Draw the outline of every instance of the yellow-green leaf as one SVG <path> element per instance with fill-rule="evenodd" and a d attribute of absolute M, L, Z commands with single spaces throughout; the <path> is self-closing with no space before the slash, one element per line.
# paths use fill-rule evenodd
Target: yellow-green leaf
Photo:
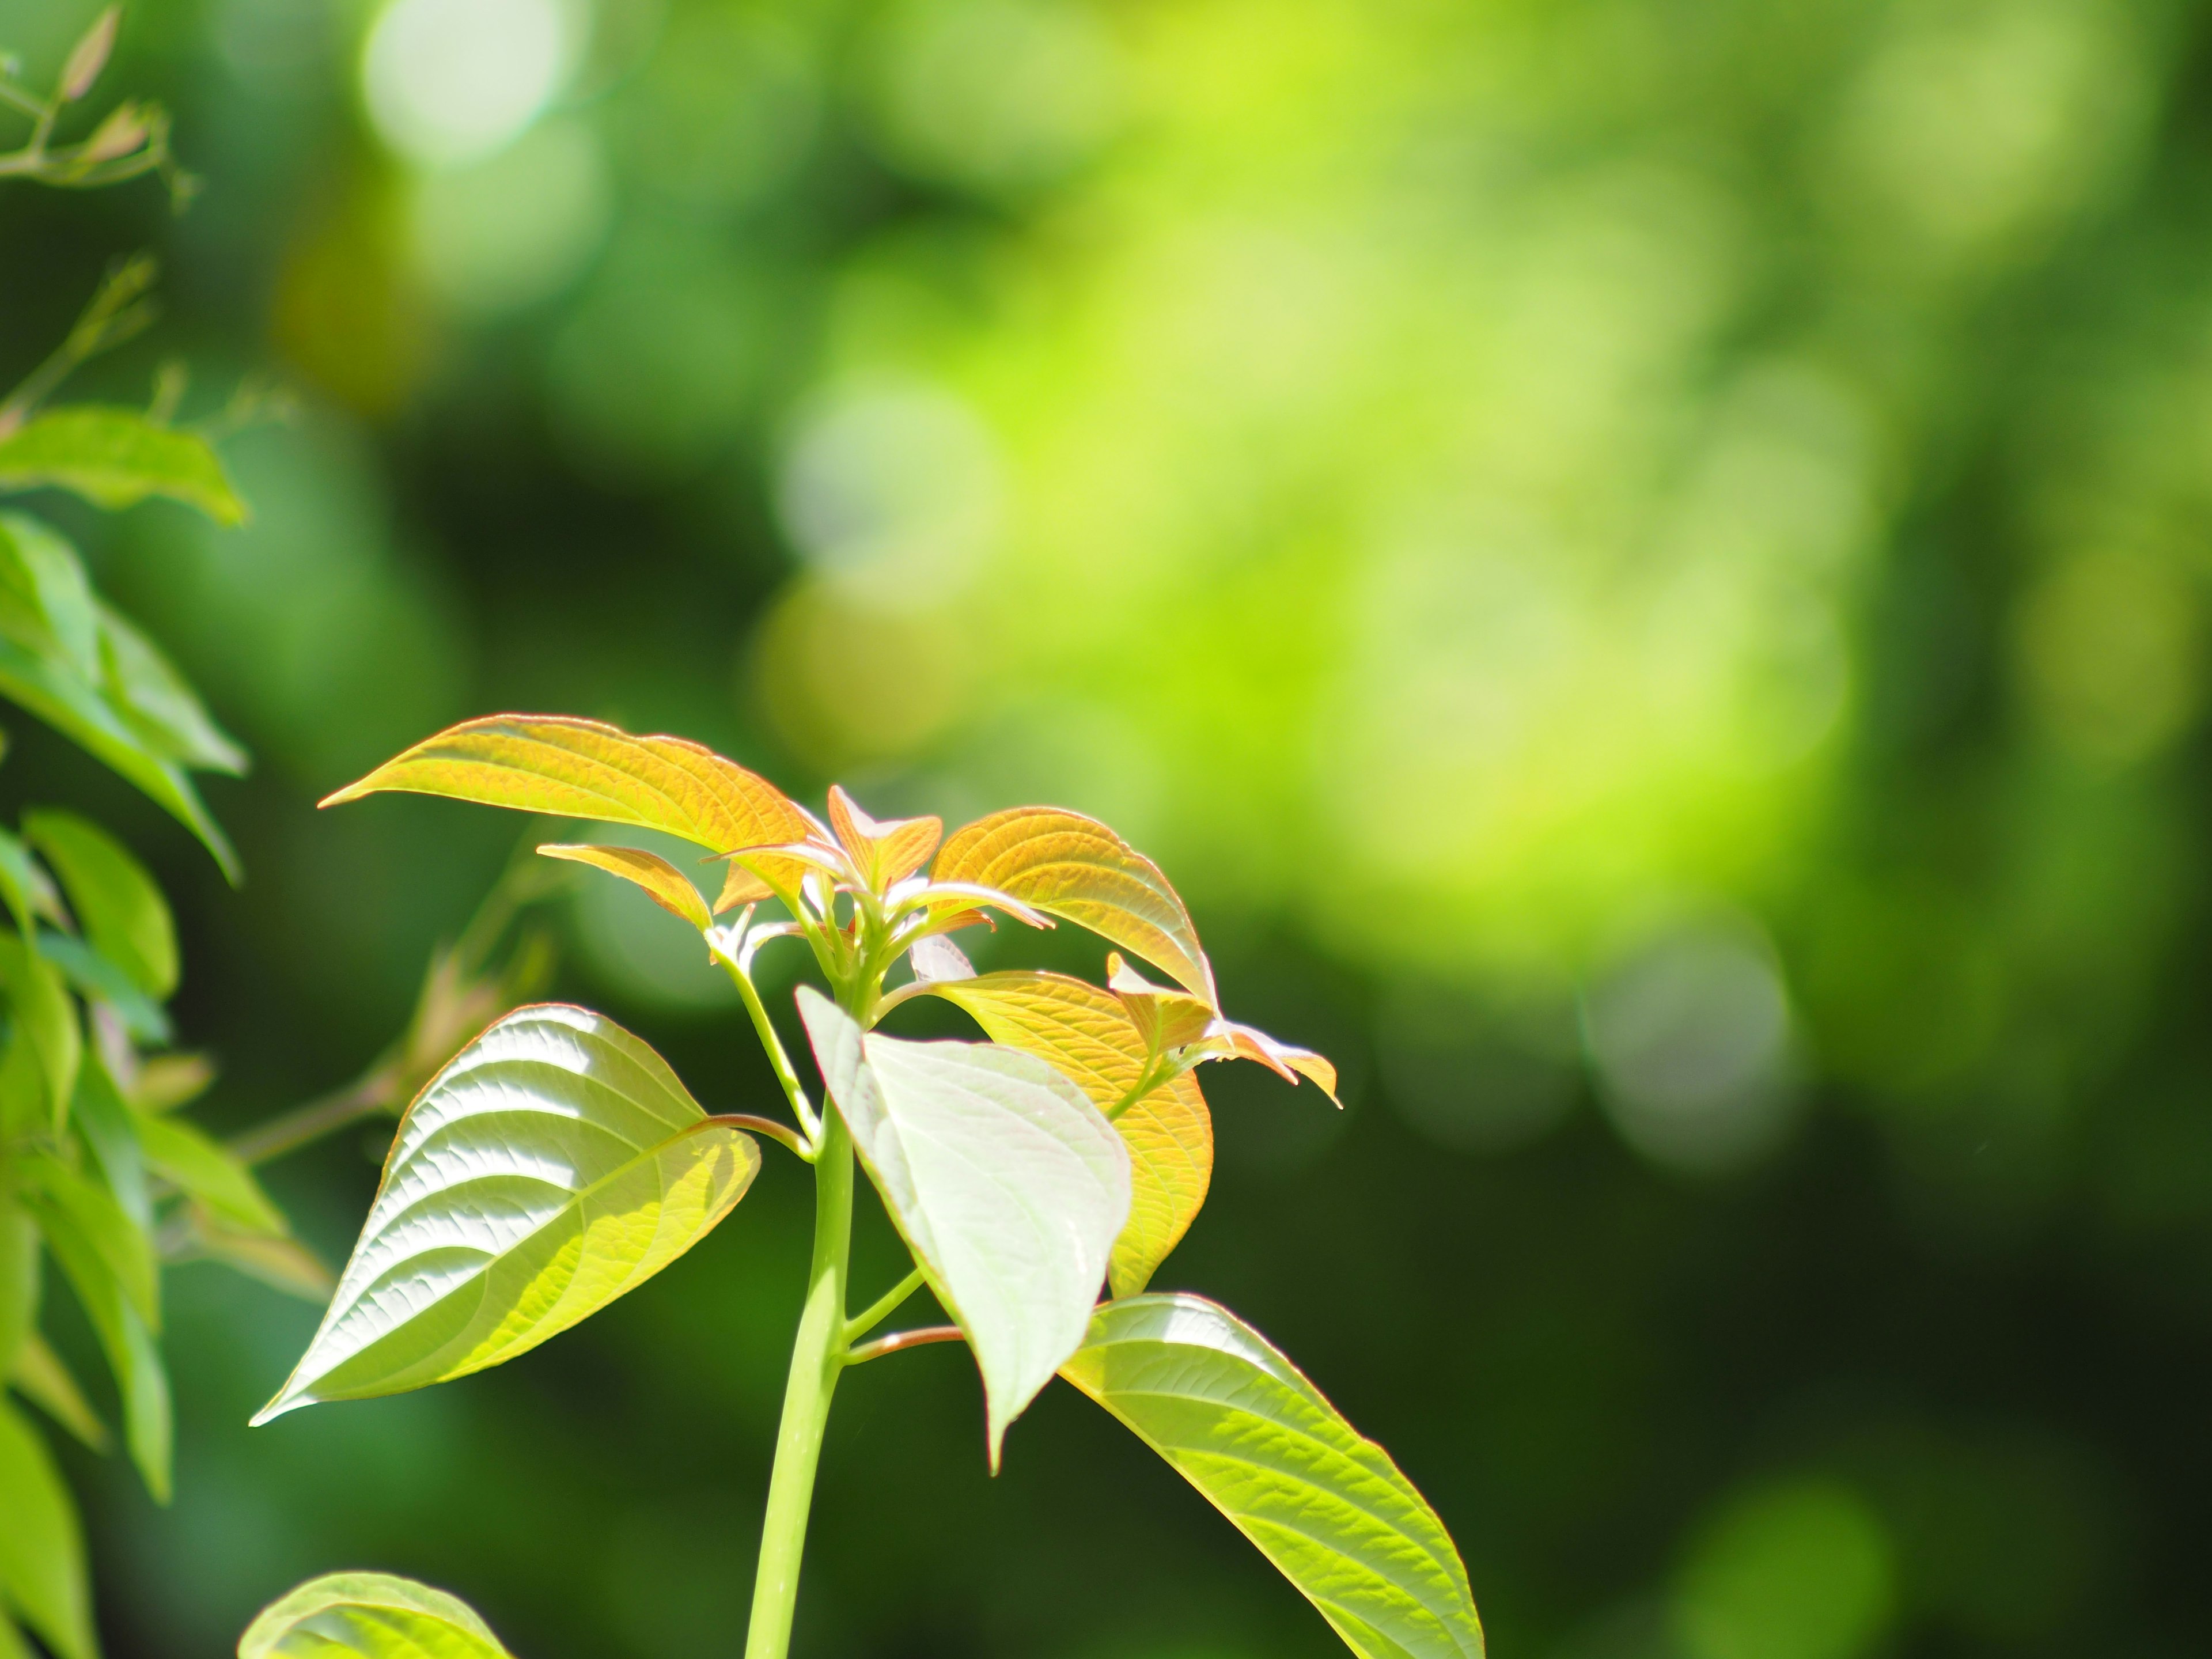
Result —
<path fill-rule="evenodd" d="M 158 495 L 192 506 L 222 525 L 241 524 L 247 515 L 210 442 L 197 433 L 157 425 L 137 410 L 77 404 L 37 416 L 0 443 L 0 490 L 51 486 L 69 489 L 101 507 L 113 511 Z"/>
<path fill-rule="evenodd" d="M 148 1115 L 136 1121 L 138 1138 L 147 1164 L 183 1192 L 204 1204 L 216 1215 L 240 1231 L 272 1237 L 283 1237 L 289 1231 L 284 1218 L 243 1162 L 186 1120 L 178 1116 Z"/>
<path fill-rule="evenodd" d="M 667 860 L 645 849 L 602 845 L 553 843 L 538 846 L 538 853 L 549 857 L 592 866 L 636 884 L 665 909 L 703 932 L 713 926 L 713 919 L 696 884 Z"/>
<path fill-rule="evenodd" d="M 343 1572 L 325 1575 L 303 1583 L 261 1612 L 240 1638 L 238 1659 L 513 1659 L 481 1617 L 454 1596 L 414 1581 L 378 1572 Z"/>
<path fill-rule="evenodd" d="M 89 1404 L 75 1376 L 39 1334 L 32 1331 L 16 1356 L 11 1378 L 14 1387 L 91 1450 L 105 1454 L 108 1445 L 108 1431 Z"/>
<path fill-rule="evenodd" d="M 35 1059 L 53 1127 L 58 1127 L 65 1119 L 82 1058 L 82 1041 L 76 1012 L 58 969 L 26 945 L 19 935 L 0 932 L 0 992 L 3 992 L 15 1026 L 15 1042 L 27 1044 Z"/>
<path fill-rule="evenodd" d="M 40 1237 L 34 1219 L 19 1201 L 10 1182 L 0 1181 L 0 1376 L 9 1373 L 20 1350 L 33 1332 L 39 1307 L 40 1286 Z"/>
<path fill-rule="evenodd" d="M 942 819 L 933 817 L 879 822 L 864 812 L 842 787 L 832 784 L 827 798 L 830 823 L 838 840 L 868 886 L 878 894 L 921 868 L 939 846 L 943 831 Z"/>
<path fill-rule="evenodd" d="M 70 1245 L 82 1246 L 153 1329 L 160 1328 L 159 1272 L 151 1242 L 105 1184 L 94 1181 L 47 1153 L 22 1155 L 19 1163 L 26 1179 L 24 1201 L 38 1218 L 44 1235 L 60 1257 Z"/>
<path fill-rule="evenodd" d="M 636 737 L 602 722 L 563 716 L 502 714 L 468 720 L 421 743 L 320 803 L 328 807 L 384 790 L 427 793 L 532 812 L 646 827 L 673 834 L 715 853 L 804 839 L 814 829 L 811 818 L 767 781 L 697 744 L 670 736 Z"/>
<path fill-rule="evenodd" d="M 1141 1082 L 1148 1053 L 1143 1038 L 1116 997 L 1080 980 L 1056 974 L 1015 971 L 931 982 L 930 989 L 968 1012 L 993 1041 L 1042 1058 L 1073 1081 L 1112 1121 L 1131 1154 L 1133 1194 L 1129 1218 L 1114 1246 L 1109 1273 L 1114 1294 L 1125 1297 L 1141 1291 L 1188 1228 L 1206 1200 L 1214 1152 L 1211 1120 L 1197 1083 L 1188 1073 L 1132 1103 L 1127 1096 Z"/>
<path fill-rule="evenodd" d="M 64 1216 L 63 1224 L 56 1225 L 54 1212 L 42 1214 L 47 1242 L 101 1344 L 121 1398 L 125 1443 L 152 1496 L 161 1504 L 169 1501 L 173 1434 L 173 1411 L 167 1381 L 151 1328 L 98 1249 Z"/>
<path fill-rule="evenodd" d="M 99 623 L 103 684 L 109 702 L 151 750 L 187 767 L 240 775 L 248 769 L 248 757 L 238 743 L 217 726 L 190 684 L 141 629 L 94 595 Z"/>
<path fill-rule="evenodd" d="M 23 815 L 23 832 L 59 878 L 83 932 L 95 951 L 124 970 L 141 990 L 157 1000 L 166 1000 L 176 987 L 180 969 L 173 917 L 161 890 L 142 864 L 114 836 L 81 815 L 60 809 L 40 809 Z"/>
<path fill-rule="evenodd" d="M 1259 1334 L 1220 1306 L 1196 1296 L 1170 1293 L 1114 1302 L 1096 1312 L 1085 1343 L 1060 1374 L 1120 1419 L 1198 1489 L 1313 1603 L 1352 1650 L 1364 1659 L 1483 1659 L 1484 1638 L 1463 1565 L 1438 1516 L 1378 1444 L 1358 1435 L 1319 1391 Z"/>
<path fill-rule="evenodd" d="M 1152 963 L 1211 1006 L 1219 1006 L 1213 975 L 1187 909 L 1159 868 L 1097 820 L 1058 808 L 1018 807 L 995 813 L 963 828 L 945 843 L 932 869 L 935 880 L 972 884 L 1005 892 L 1035 908 L 1073 921 Z"/>
<path fill-rule="evenodd" d="M 0 1400 L 0 1604 L 33 1631 L 59 1659 L 96 1659 L 98 1649 L 91 1617 L 88 1579 L 80 1528 L 66 1488 L 38 1433 L 3 1400 Z"/>
<path fill-rule="evenodd" d="M 320 1327 L 292 1376 L 254 1422 L 317 1401 L 386 1395 L 465 1375 L 526 1352 L 648 1279 L 702 1238 L 744 1195 L 760 1164 L 757 1142 L 726 1122 L 708 1117 L 649 1046 L 599 1014 L 565 1005 L 521 1007 L 495 1023 L 434 1077 L 403 1117 L 375 1200 Z"/>

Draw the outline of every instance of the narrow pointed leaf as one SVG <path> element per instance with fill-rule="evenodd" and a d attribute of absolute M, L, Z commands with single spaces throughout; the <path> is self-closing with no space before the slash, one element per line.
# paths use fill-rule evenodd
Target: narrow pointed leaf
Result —
<path fill-rule="evenodd" d="M 58 878 L 82 930 L 95 951 L 124 969 L 143 992 L 158 1000 L 166 1000 L 177 986 L 179 969 L 174 925 L 167 903 L 151 876 L 127 848 L 96 824 L 74 812 L 42 808 L 23 815 L 24 835 Z"/>
<path fill-rule="evenodd" d="M 26 947 L 20 936 L 0 933 L 0 986 L 15 1024 L 15 1042 L 25 1045 L 34 1058 L 54 1127 L 64 1121 L 82 1060 L 82 1040 L 76 1012 L 57 969 Z"/>
<path fill-rule="evenodd" d="M 173 1435 L 173 1410 L 167 1376 L 149 1325 L 94 1248 L 72 1227 L 51 1225 L 51 1216 L 41 1216 L 47 1222 L 46 1240 L 100 1342 L 121 1399 L 125 1443 L 150 1493 L 159 1504 L 169 1501 Z"/>
<path fill-rule="evenodd" d="M 542 845 L 536 850 L 544 856 L 592 866 L 635 884 L 664 908 L 702 932 L 713 926 L 713 918 L 695 884 L 665 860 L 644 849 L 601 845 L 556 843 Z"/>
<path fill-rule="evenodd" d="M 188 1213 L 190 1233 L 181 1259 L 200 1258 L 220 1262 L 284 1294 L 318 1305 L 325 1304 L 336 1288 L 336 1278 L 320 1259 L 295 1239 L 233 1228 L 209 1212 L 204 1206 L 194 1206 Z"/>
<path fill-rule="evenodd" d="M 939 1297 L 968 1338 L 982 1376 L 987 1399 L 988 1455 L 995 1469 L 1004 1431 L 1079 1344 L 1130 1205 L 1129 1158 L 1118 1136 L 1083 1093 L 1047 1062 L 1002 1047 L 959 1042 L 912 1042 L 868 1034 L 828 1000 L 803 987 L 798 1000 L 821 1072 L 866 1167 Z"/>
<path fill-rule="evenodd" d="M 237 742 L 218 726 L 187 681 L 155 645 L 134 623 L 94 596 L 99 621 L 102 682 L 108 701 L 152 751 L 190 768 L 242 775 L 248 769 L 248 757 Z"/>
<path fill-rule="evenodd" d="M 422 793 L 555 816 L 643 826 L 672 833 L 719 854 L 736 848 L 801 840 L 813 829 L 808 817 L 767 781 L 699 744 L 672 736 L 633 736 L 605 723 L 562 716 L 501 714 L 464 722 L 416 745 L 321 803 L 330 806 L 384 790 Z"/>
<path fill-rule="evenodd" d="M 153 1209 L 136 1118 L 110 1077 L 97 1045 L 89 1046 L 79 1073 L 71 1109 L 72 1121 L 91 1152 L 102 1183 L 137 1231 L 150 1237 L 154 1224 Z"/>
<path fill-rule="evenodd" d="M 1224 1309 L 1195 1295 L 1148 1295 L 1100 1308 L 1085 1343 L 1060 1373 L 1134 1431 L 1224 1514 L 1316 1607 L 1352 1651 L 1366 1659 L 1482 1659 L 1485 1640 L 1458 1550 L 1432 1510 L 1379 1445 L 1359 1436 L 1317 1389 L 1255 1331 Z"/>
<path fill-rule="evenodd" d="M 39 919 L 59 922 L 64 916 L 58 889 L 21 839 L 0 829 L 0 900 L 21 935 L 30 937 Z"/>
<path fill-rule="evenodd" d="M 31 1332 L 16 1356 L 10 1381 L 20 1392 L 92 1451 L 103 1454 L 108 1449 L 109 1431 L 90 1406 L 75 1376 L 39 1334 Z"/>
<path fill-rule="evenodd" d="M 264 1237 L 280 1237 L 289 1231 L 285 1219 L 250 1170 L 240 1159 L 184 1118 L 173 1116 L 148 1116 L 138 1121 L 138 1137 L 146 1161 L 152 1170 L 235 1229 Z"/>
<path fill-rule="evenodd" d="M 513 1659 L 480 1616 L 456 1597 L 414 1581 L 383 1573 L 341 1571 L 307 1581 L 264 1610 L 243 1634 L 238 1646 L 239 1659 Z"/>
<path fill-rule="evenodd" d="M 36 1221 L 7 1183 L 0 1183 L 0 1376 L 9 1374 L 15 1358 L 34 1331 L 40 1302 L 40 1243 Z"/>
<path fill-rule="evenodd" d="M 119 5 L 111 5 L 102 10 L 75 45 L 65 61 L 57 89 L 60 100 L 73 102 L 83 97 L 92 88 L 112 52 L 122 10 Z"/>
<path fill-rule="evenodd" d="M 137 1043 L 164 1044 L 173 1037 L 173 1028 L 162 1007 L 137 986 L 128 973 L 77 936 L 40 928 L 37 935 L 38 954 L 59 971 L 70 987 L 87 1000 L 105 1005 L 120 1020 L 127 1035 Z"/>
<path fill-rule="evenodd" d="M 106 1187 L 46 1154 L 30 1154 L 20 1160 L 27 1177 L 25 1202 L 39 1220 L 43 1232 L 59 1256 L 69 1243 L 88 1251 L 151 1328 L 160 1328 L 158 1270 L 150 1241 Z"/>
<path fill-rule="evenodd" d="M 1253 1027 L 1231 1024 L 1227 1027 L 1227 1036 L 1237 1055 L 1262 1063 L 1294 1085 L 1301 1075 L 1316 1085 L 1340 1107 L 1337 1094 L 1338 1076 L 1334 1065 L 1316 1052 L 1283 1042 Z"/>
<path fill-rule="evenodd" d="M 404 1115 L 370 1214 L 319 1328 L 293 1376 L 255 1422 L 313 1401 L 386 1395 L 462 1376 L 518 1356 L 587 1316 L 661 1269 L 706 1235 L 744 1194 L 761 1162 L 757 1141 L 704 1112 L 650 1047 L 602 1016 L 573 1006 L 542 1004 L 517 1010 L 497 1021 L 433 1079 Z"/>
<path fill-rule="evenodd" d="M 195 507 L 219 524 L 235 526 L 246 518 L 246 507 L 233 489 L 211 445 L 198 433 L 155 424 L 138 410 L 109 406 L 75 405 L 37 416 L 0 443 L 0 490 L 51 486 L 70 490 L 103 508 L 115 511 L 158 495 Z"/>
<path fill-rule="evenodd" d="M 957 831 L 939 851 L 932 872 L 938 881 L 973 883 L 1003 891 L 1037 908 L 1079 923 L 1156 965 L 1209 1005 L 1218 1006 L 1213 975 L 1186 908 L 1158 866 L 1132 848 L 1104 824 L 1079 814 L 1052 808 L 1021 807 L 994 813 Z"/>
<path fill-rule="evenodd" d="M 88 1579 L 82 1536 L 73 1504 L 47 1449 L 35 1431 L 3 1400 L 0 1400 L 0 1604 L 38 1636 L 58 1659 L 96 1659 L 98 1647 L 91 1617 Z"/>
<path fill-rule="evenodd" d="M 1132 1102 L 1130 1094 L 1144 1079 L 1147 1045 L 1120 1000 L 1104 990 L 1069 976 L 1036 972 L 1006 972 L 931 983 L 933 991 L 970 1014 L 993 1041 L 1039 1056 L 1063 1073 L 1110 1119 L 1131 1154 L 1132 1202 L 1127 1221 L 1114 1245 L 1109 1280 L 1116 1297 L 1139 1292 L 1187 1231 L 1206 1200 L 1212 1164 L 1213 1141 L 1210 1115 L 1195 1079 L 1187 1073 Z"/>

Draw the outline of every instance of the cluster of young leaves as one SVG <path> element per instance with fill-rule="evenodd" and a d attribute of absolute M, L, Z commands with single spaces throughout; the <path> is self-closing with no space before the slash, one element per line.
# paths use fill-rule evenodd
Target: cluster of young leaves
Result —
<path fill-rule="evenodd" d="M 1203 1297 L 1146 1289 L 1204 1203 L 1212 1162 L 1212 1124 L 1194 1070 L 1206 1060 L 1248 1058 L 1334 1093 L 1329 1062 L 1228 1018 L 1188 911 L 1159 869 L 1101 823 L 1061 809 L 1012 808 L 945 836 L 935 817 L 878 823 L 835 787 L 819 819 L 758 775 L 694 743 L 562 716 L 501 715 L 465 722 L 410 749 L 324 804 L 397 790 L 660 831 L 690 841 L 725 866 L 712 899 L 675 864 L 639 847 L 550 842 L 539 852 L 616 875 L 699 930 L 708 955 L 737 981 L 793 1120 L 709 1115 L 648 1046 L 599 1014 L 562 1005 L 520 1008 L 464 1049 L 408 1109 L 362 1234 L 308 1351 L 257 1422 L 313 1402 L 379 1395 L 456 1377 L 517 1356 L 607 1304 L 698 1242 L 744 1196 L 768 1137 L 811 1163 L 846 1134 L 915 1262 L 908 1280 L 843 1327 L 832 1370 L 925 1340 L 964 1340 L 981 1371 L 993 1467 L 1007 1427 L 1056 1373 L 1126 1424 L 1217 1505 L 1364 1656 L 1479 1656 L 1482 1637 L 1463 1569 L 1442 1523 L 1395 1466 L 1255 1330 Z M 495 1637 L 448 1597 L 371 1574 L 307 1585 L 257 1621 L 240 1654 L 503 1653 Z M 1072 921 L 1113 945 L 1103 985 L 1046 971 L 975 972 L 949 936 L 998 917 L 1039 927 Z M 827 1096 L 817 1109 L 752 982 L 754 954 L 781 939 L 804 939 L 836 999 L 802 985 L 796 1002 Z M 892 1009 L 931 995 L 971 1016 L 987 1042 L 915 1042 L 872 1029 Z M 925 1283 L 955 1324 L 860 1340 Z M 437 1626 L 441 1645 L 399 1633 L 417 1620 Z M 1153 983 L 1121 957 L 1123 951 L 1167 977 Z"/>

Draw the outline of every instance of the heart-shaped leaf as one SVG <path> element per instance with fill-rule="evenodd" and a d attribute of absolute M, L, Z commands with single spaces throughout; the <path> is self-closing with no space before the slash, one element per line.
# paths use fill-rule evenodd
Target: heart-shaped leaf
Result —
<path fill-rule="evenodd" d="M 1061 1375 L 1128 1426 L 1220 1510 L 1319 1610 L 1352 1650 L 1364 1659 L 1482 1659 L 1484 1639 L 1462 1562 L 1442 1522 L 1379 1445 L 1359 1436 L 1318 1390 L 1261 1335 L 1220 1306 L 1190 1294 L 1162 1294 L 1116 1302 L 1098 1310 L 1085 1346 L 1062 1367 Z"/>
<path fill-rule="evenodd" d="M 459 1376 L 515 1357 L 585 1318 L 674 1261 L 713 1228 L 744 1194 L 760 1164 L 753 1138 L 705 1113 L 650 1047 L 600 1015 L 562 1004 L 520 1008 L 495 1023 L 431 1080 L 403 1118 L 367 1222 L 316 1336 L 291 1377 L 255 1423 L 312 1402 L 392 1394 Z"/>
<path fill-rule="evenodd" d="M 1212 973 L 1184 904 L 1158 868 L 1100 822 L 1058 808 L 1018 807 L 992 814 L 963 828 L 946 842 L 932 867 L 934 880 L 972 884 L 1002 891 L 1042 911 L 1073 921 L 1153 963 L 1210 1006 L 1219 1006 Z"/>
<path fill-rule="evenodd" d="M 662 857 L 644 849 L 592 844 L 555 844 L 542 845 L 536 850 L 544 856 L 588 865 L 635 884 L 665 910 L 703 932 L 714 925 L 704 899 L 693 882 Z"/>
<path fill-rule="evenodd" d="M 1129 1094 L 1141 1082 L 1148 1055 L 1146 1041 L 1121 1001 L 1106 991 L 1065 975 L 1006 971 L 959 980 L 931 981 L 931 990 L 969 1012 L 994 1042 L 1037 1055 L 1064 1073 L 1111 1120 L 1131 1154 L 1132 1199 L 1129 1218 L 1113 1249 L 1109 1280 L 1116 1297 L 1137 1294 L 1182 1237 L 1206 1200 L 1212 1164 L 1213 1143 L 1210 1115 L 1195 1078 L 1186 1073 L 1133 1103 Z"/>
<path fill-rule="evenodd" d="M 338 1572 L 308 1580 L 264 1610 L 246 1630 L 238 1644 L 239 1659 L 513 1659 L 482 1618 L 458 1598 L 417 1582 L 380 1572 Z"/>
<path fill-rule="evenodd" d="M 605 723 L 562 716 L 501 714 L 465 721 L 425 740 L 320 803 L 327 807 L 382 791 L 421 793 L 560 817 L 643 826 L 672 834 L 719 854 L 735 848 L 804 840 L 814 827 L 809 817 L 767 781 L 696 743 L 668 736 L 636 737 Z"/>
<path fill-rule="evenodd" d="M 960 1042 L 913 1042 L 867 1034 L 825 997 L 801 987 L 798 1003 L 830 1096 L 852 1133 L 856 1149 L 938 1297 L 967 1336 L 984 1380 L 990 1460 L 995 1470 L 1004 1431 L 1079 1343 L 1130 1203 L 1129 1156 L 1113 1128 L 1079 1090 L 1047 1062 L 1001 1047 Z"/>
<path fill-rule="evenodd" d="M 92 1623 L 86 1563 L 76 1512 L 56 1468 L 39 1436 L 4 1400 L 0 1400 L 0 1646 L 4 1646 L 10 1617 L 28 1626 L 59 1659 L 96 1659 L 98 1650 Z"/>

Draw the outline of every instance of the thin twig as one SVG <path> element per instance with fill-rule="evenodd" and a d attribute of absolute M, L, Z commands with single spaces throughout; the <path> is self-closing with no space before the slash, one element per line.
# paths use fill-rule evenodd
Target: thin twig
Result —
<path fill-rule="evenodd" d="M 272 1161 L 351 1124 L 382 1114 L 394 1114 L 401 1097 L 401 1079 L 390 1066 L 374 1067 L 351 1085 L 250 1128 L 228 1142 L 228 1152 L 252 1166 Z"/>
<path fill-rule="evenodd" d="M 749 974 L 722 942 L 726 936 L 718 932 L 708 935 L 710 949 L 739 989 L 772 1068 L 810 1144 L 819 1145 L 822 1123 L 809 1101 Z"/>
<path fill-rule="evenodd" d="M 844 1339 L 848 1346 L 878 1325 L 919 1289 L 926 1280 L 923 1270 L 918 1266 L 890 1291 L 858 1316 L 848 1320 L 844 1328 Z"/>
<path fill-rule="evenodd" d="M 844 1359 L 847 1365 L 855 1365 L 908 1348 L 929 1344 L 963 1340 L 964 1334 L 956 1326 L 943 1326 L 897 1332 L 850 1350 Z"/>
<path fill-rule="evenodd" d="M 816 1157 L 815 1150 L 792 1127 L 765 1117 L 747 1114 L 723 1114 L 715 1115 L 708 1121 L 769 1137 L 785 1146 L 805 1162 L 813 1163 Z"/>

